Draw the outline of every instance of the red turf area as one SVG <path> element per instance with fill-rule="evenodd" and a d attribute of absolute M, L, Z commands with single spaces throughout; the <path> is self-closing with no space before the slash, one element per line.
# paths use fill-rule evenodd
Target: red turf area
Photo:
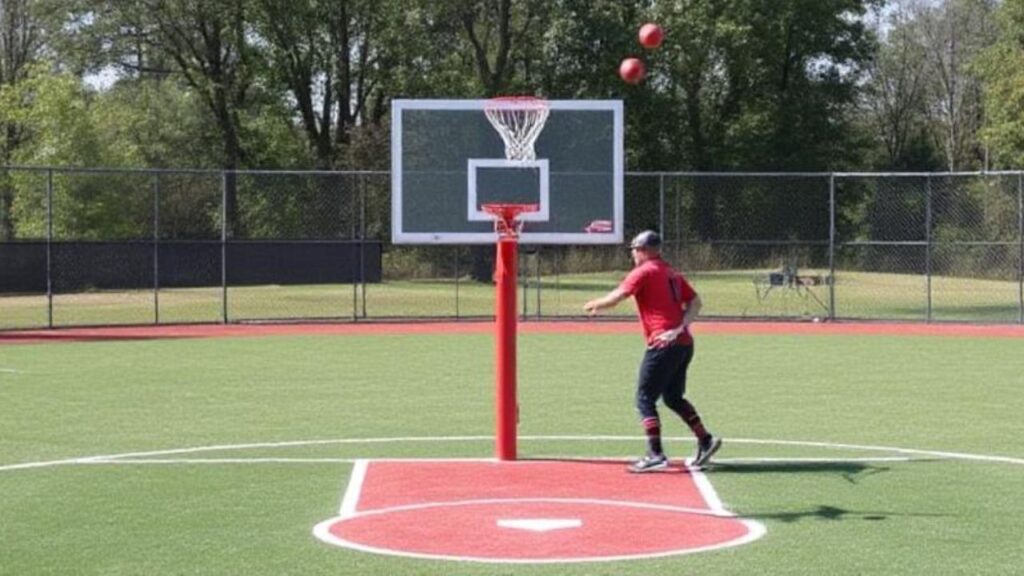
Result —
<path fill-rule="evenodd" d="M 696 484 L 694 475 L 679 467 L 662 472 L 640 475 L 626 474 L 624 462 L 588 461 L 453 462 L 370 461 L 358 494 L 358 504 L 351 513 L 323 524 L 321 539 L 337 545 L 391 554 L 480 560 L 526 562 L 598 560 L 684 553 L 745 543 L 761 535 L 758 529 L 709 505 Z M 516 523 L 546 522 L 562 523 L 558 528 L 537 530 L 518 527 Z"/>

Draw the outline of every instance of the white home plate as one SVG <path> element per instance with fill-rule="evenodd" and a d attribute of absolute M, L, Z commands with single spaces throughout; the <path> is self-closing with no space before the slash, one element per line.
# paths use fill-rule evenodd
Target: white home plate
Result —
<path fill-rule="evenodd" d="M 516 529 L 537 532 L 547 532 L 557 530 L 572 528 L 578 528 L 582 526 L 582 520 L 578 519 L 498 519 L 497 525 L 503 528 Z"/>

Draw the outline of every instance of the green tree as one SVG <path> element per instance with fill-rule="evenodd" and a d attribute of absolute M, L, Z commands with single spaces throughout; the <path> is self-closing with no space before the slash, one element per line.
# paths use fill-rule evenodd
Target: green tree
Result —
<path fill-rule="evenodd" d="M 342 159 L 344 147 L 351 143 L 353 131 L 369 122 L 379 125 L 384 115 L 381 56 L 387 49 L 385 28 L 395 26 L 393 19 L 400 8 L 399 3 L 389 1 L 349 0 L 334 1 L 310 0 L 296 2 L 281 0 L 258 0 L 255 4 L 256 29 L 266 44 L 265 49 L 269 63 L 269 76 L 286 87 L 294 102 L 294 110 L 319 169 L 335 168 Z"/>
<path fill-rule="evenodd" d="M 104 160 L 89 113 L 90 105 L 90 95 L 77 77 L 69 74 L 54 73 L 48 65 L 41 63 L 31 66 L 23 80 L 4 95 L 6 113 L 22 128 L 22 144 L 11 154 L 11 160 L 17 164 L 52 166 L 100 166 Z"/>
<path fill-rule="evenodd" d="M 23 140 L 11 158 L 15 164 L 67 167 L 91 167 L 129 164 L 131 160 L 130 146 L 105 145 L 101 125 L 105 118 L 96 115 L 95 94 L 91 94 L 76 76 L 66 73 L 55 73 L 46 64 L 37 64 L 30 68 L 24 80 L 0 96 L 8 115 L 23 128 Z M 63 171 L 54 173 L 53 202 L 54 237 L 61 239 L 98 239 L 147 237 L 151 222 L 150 211 L 152 200 L 143 177 L 128 175 L 92 174 L 83 172 Z M 46 212 L 41 195 L 31 193 L 30 186 L 39 182 L 22 176 L 23 183 L 13 177 L 14 186 L 23 188 L 14 197 L 25 200 L 12 205 L 12 215 L 27 236 L 46 237 Z"/>
<path fill-rule="evenodd" d="M 945 0 L 938 4 L 923 3 L 916 6 L 916 18 L 925 47 L 928 78 L 928 110 L 931 116 L 936 140 L 944 154 L 946 167 L 950 172 L 980 166 L 983 158 L 977 135 L 984 117 L 981 80 L 974 72 L 970 64 L 994 42 L 995 29 L 993 17 L 995 0 Z"/>
<path fill-rule="evenodd" d="M 990 150 L 995 165 L 1015 169 L 1024 166 L 1024 0 L 1005 0 L 998 9 L 996 17 L 998 31 L 996 41 L 980 55 L 973 66 L 983 81 L 986 114 L 982 134 Z"/>
<path fill-rule="evenodd" d="M 926 47 L 910 6 L 903 0 L 889 6 L 877 15 L 874 25 L 880 40 L 878 51 L 868 68 L 868 79 L 864 91 L 867 131 L 881 148 L 876 166 L 889 170 L 908 169 L 924 170 L 933 168 L 933 144 L 927 103 L 929 79 Z"/>
<path fill-rule="evenodd" d="M 229 225 L 234 232 L 242 233 L 238 216 L 236 179 L 233 171 L 250 164 L 247 149 L 244 119 L 249 108 L 260 96 L 260 75 L 265 70 L 260 53 L 253 44 L 250 0 L 211 2 L 193 0 L 77 0 L 67 11 L 67 19 L 81 39 L 79 45 L 89 46 L 108 63 L 141 75 L 175 75 L 194 92 L 207 110 L 220 135 L 219 165 L 227 170 L 226 211 Z M 94 63 L 82 67 L 96 68 Z"/>
<path fill-rule="evenodd" d="M 661 170 L 689 168 L 679 152 L 680 108 L 672 92 L 662 88 L 670 74 L 666 68 L 681 53 L 669 46 L 685 36 L 673 33 L 659 51 L 645 53 L 637 41 L 637 30 L 644 21 L 661 19 L 648 0 L 564 0 L 554 3 L 543 21 L 538 23 L 542 51 L 533 57 L 532 71 L 544 94 L 553 98 L 578 99 L 623 99 L 626 110 L 626 143 L 627 165 L 631 170 Z M 635 86 L 627 85 L 617 76 L 621 60 L 630 56 L 645 58 L 652 81 Z"/>
<path fill-rule="evenodd" d="M 738 14 L 750 13 L 743 21 L 742 46 L 734 49 L 736 63 L 729 66 L 737 72 L 730 80 L 744 93 L 736 120 L 729 125 L 730 148 L 748 167 L 773 170 L 817 170 L 837 167 L 858 160 L 858 152 L 851 139 L 850 123 L 857 96 L 857 86 L 866 63 L 872 56 L 875 44 L 862 20 L 871 0 L 748 0 L 740 3 Z"/>
<path fill-rule="evenodd" d="M 873 54 L 875 41 L 861 19 L 874 3 L 869 0 L 690 0 L 656 5 L 653 14 L 666 27 L 666 42 L 656 56 L 648 90 L 665 93 L 670 104 L 661 116 L 663 123 L 648 122 L 666 136 L 680 168 L 695 170 L 819 170 L 841 168 L 859 160 L 862 145 L 853 127 L 863 69 Z M 702 238 L 713 238 L 744 223 L 734 221 L 741 210 L 730 210 L 720 189 L 696 183 L 696 235 Z M 743 195 L 734 195 L 734 201 L 760 206 L 759 191 L 752 187 Z M 767 221 L 772 213 L 790 209 L 782 205 L 762 206 Z"/>
<path fill-rule="evenodd" d="M 42 18 L 39 12 L 30 0 L 2 0 L 0 4 L 0 166 L 6 166 L 12 163 L 15 152 L 24 140 L 24 128 L 16 119 L 16 109 L 20 106 L 18 84 L 27 78 L 30 66 L 38 60 L 44 47 Z M 10 240 L 16 236 L 15 218 L 13 217 L 14 187 L 9 175 L 5 170 L 0 175 L 0 240 Z"/>

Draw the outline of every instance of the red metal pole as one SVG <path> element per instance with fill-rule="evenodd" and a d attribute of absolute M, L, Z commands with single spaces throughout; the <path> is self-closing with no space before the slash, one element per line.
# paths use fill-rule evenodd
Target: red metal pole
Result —
<path fill-rule="evenodd" d="M 500 460 L 516 460 L 516 454 L 518 409 L 517 411 L 516 372 L 516 335 L 517 331 L 516 288 L 518 256 L 518 238 L 502 236 L 498 240 L 496 271 L 496 335 L 496 457 Z"/>

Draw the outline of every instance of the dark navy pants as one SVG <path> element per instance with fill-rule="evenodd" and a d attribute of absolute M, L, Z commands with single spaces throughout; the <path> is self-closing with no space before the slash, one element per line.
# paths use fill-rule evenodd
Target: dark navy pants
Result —
<path fill-rule="evenodd" d="M 694 353 L 693 345 L 681 345 L 675 344 L 659 348 L 649 348 L 645 353 L 640 367 L 636 397 L 636 407 L 642 419 L 658 418 L 656 403 L 661 397 L 667 407 L 682 417 L 683 396 L 685 395 L 687 370 Z"/>

